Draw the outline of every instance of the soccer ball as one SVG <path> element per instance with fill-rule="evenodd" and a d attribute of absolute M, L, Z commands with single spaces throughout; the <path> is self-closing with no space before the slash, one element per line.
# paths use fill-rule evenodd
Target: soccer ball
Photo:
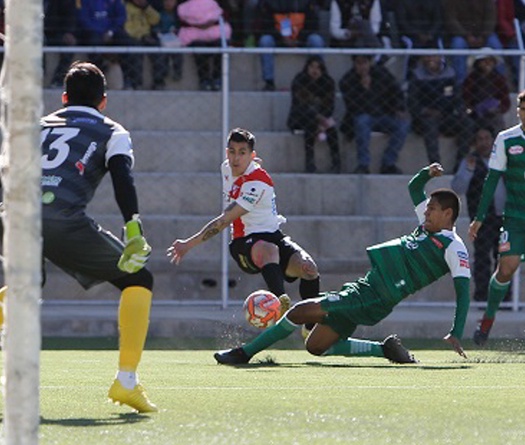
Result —
<path fill-rule="evenodd" d="M 272 293 L 266 290 L 259 290 L 250 294 L 246 299 L 243 305 L 243 308 L 246 319 L 250 324 L 260 329 L 264 329 L 275 324 L 280 315 L 280 308 L 281 304 L 279 299 Z"/>

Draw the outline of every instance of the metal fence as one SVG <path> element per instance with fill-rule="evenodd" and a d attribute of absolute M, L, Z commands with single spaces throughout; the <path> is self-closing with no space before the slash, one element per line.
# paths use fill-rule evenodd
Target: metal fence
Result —
<path fill-rule="evenodd" d="M 50 82 L 61 53 L 72 54 L 74 59 L 96 54 L 102 57 L 110 88 L 108 114 L 131 130 L 137 153 L 137 180 L 144 219 L 157 252 L 151 266 L 158 279 L 157 297 L 169 302 L 211 302 L 223 305 L 240 302 L 249 291 L 265 286 L 260 277 L 243 275 L 227 256 L 227 235 L 197 248 L 177 269 L 169 269 L 163 253 L 174 238 L 188 236 L 221 210 L 221 191 L 219 171 L 227 132 L 234 126 L 247 127 L 256 134 L 258 151 L 276 183 L 279 209 L 290 221 L 284 228 L 318 260 L 325 288 L 333 289 L 367 271 L 366 246 L 410 231 L 416 224 L 406 190 L 407 177 L 431 161 L 441 161 L 448 174 L 438 185 L 449 185 L 463 158 L 473 163 L 478 128 L 489 128 L 493 133 L 516 123 L 515 95 L 524 88 L 524 51 L 389 49 L 313 49 L 110 47 L 46 47 L 46 108 L 55 107 L 59 94 Z M 491 96 L 497 90 L 489 81 L 476 81 L 468 102 L 464 88 L 456 82 L 450 68 L 453 57 L 466 57 L 470 75 L 488 59 L 506 87 L 506 99 Z M 441 281 L 406 304 L 452 305 L 453 287 Z M 120 223 L 108 184 L 93 202 L 93 214 L 116 228 Z M 377 95 L 360 95 L 355 70 L 361 63 L 380 75 L 382 91 Z M 123 56 L 141 57 L 140 70 L 143 81 L 133 91 L 124 81 L 121 66 Z M 181 72 L 172 62 L 161 85 L 155 85 L 153 56 L 181 56 Z M 261 54 L 275 55 L 275 91 L 262 91 Z M 302 83 L 308 60 L 325 66 L 334 94 L 321 82 Z M 369 105 L 392 117 L 392 121 L 359 122 L 355 109 Z M 220 80 L 204 86 L 196 63 L 220 64 Z M 519 282 L 514 282 L 514 299 L 504 304 L 517 310 L 521 305 Z M 465 239 L 469 216 L 465 206 L 459 225 L 460 235 Z M 71 298 L 81 295 L 57 278 Z M 379 103 L 367 104 L 368 97 L 376 97 Z M 214 60 L 195 56 L 219 55 Z M 368 151 L 367 128 L 371 130 Z M 427 74 L 437 66 L 436 75 Z M 314 85 L 324 85 L 316 92 Z M 472 257 L 474 247 L 468 242 Z"/>

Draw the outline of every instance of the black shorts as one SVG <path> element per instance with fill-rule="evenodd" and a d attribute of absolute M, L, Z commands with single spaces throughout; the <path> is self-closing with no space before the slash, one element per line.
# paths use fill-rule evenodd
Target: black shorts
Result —
<path fill-rule="evenodd" d="M 124 277 L 129 274 L 120 270 L 117 266 L 118 261 L 122 253 L 124 246 L 120 240 L 87 216 L 82 216 L 66 220 L 43 219 L 42 223 L 43 245 L 43 253 L 44 257 L 73 277 L 86 289 L 101 282 L 109 282 Z"/>
<path fill-rule="evenodd" d="M 279 231 L 271 233 L 266 232 L 262 233 L 254 233 L 242 238 L 237 238 L 231 241 L 229 247 L 231 256 L 237 263 L 241 270 L 249 274 L 257 274 L 262 270 L 253 263 L 251 255 L 251 250 L 253 246 L 259 239 L 276 245 L 279 249 L 280 265 L 284 275 L 291 257 L 294 253 L 304 251 L 299 245 L 292 241 L 290 237 Z M 295 281 L 296 277 L 287 277 L 285 274 L 285 280 L 289 282 Z"/>

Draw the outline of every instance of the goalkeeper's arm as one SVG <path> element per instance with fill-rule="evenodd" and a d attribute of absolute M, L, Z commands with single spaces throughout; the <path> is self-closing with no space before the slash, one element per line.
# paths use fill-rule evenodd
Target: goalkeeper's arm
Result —
<path fill-rule="evenodd" d="M 125 246 L 118 263 L 119 269 L 129 273 L 133 273 L 137 272 L 144 267 L 148 260 L 151 252 L 151 248 L 148 244 L 143 234 L 143 230 L 138 211 L 138 201 L 131 171 L 132 162 L 130 157 L 123 155 L 115 155 L 110 158 L 108 165 L 114 188 L 115 198 L 123 216 L 125 222 L 124 231 L 124 240 Z"/>

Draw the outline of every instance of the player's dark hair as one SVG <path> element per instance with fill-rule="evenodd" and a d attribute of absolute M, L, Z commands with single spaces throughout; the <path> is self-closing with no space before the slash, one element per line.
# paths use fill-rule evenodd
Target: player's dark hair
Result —
<path fill-rule="evenodd" d="M 228 147 L 231 141 L 236 142 L 246 142 L 248 145 L 251 151 L 253 151 L 255 146 L 255 136 L 249 131 L 245 129 L 239 128 L 235 128 L 230 131 L 227 140 Z"/>
<path fill-rule="evenodd" d="M 439 204 L 443 210 L 452 209 L 452 223 L 455 223 L 458 217 L 460 210 L 460 198 L 453 190 L 445 188 L 435 189 L 432 193 L 431 191 L 430 197 L 435 199 Z"/>
<path fill-rule="evenodd" d="M 64 82 L 65 90 L 67 94 L 68 101 L 66 105 L 79 105 L 97 108 L 104 97 L 106 89 L 106 80 L 102 71 L 94 64 L 87 62 L 80 62 L 76 61 L 71 65 L 65 77 Z"/>

